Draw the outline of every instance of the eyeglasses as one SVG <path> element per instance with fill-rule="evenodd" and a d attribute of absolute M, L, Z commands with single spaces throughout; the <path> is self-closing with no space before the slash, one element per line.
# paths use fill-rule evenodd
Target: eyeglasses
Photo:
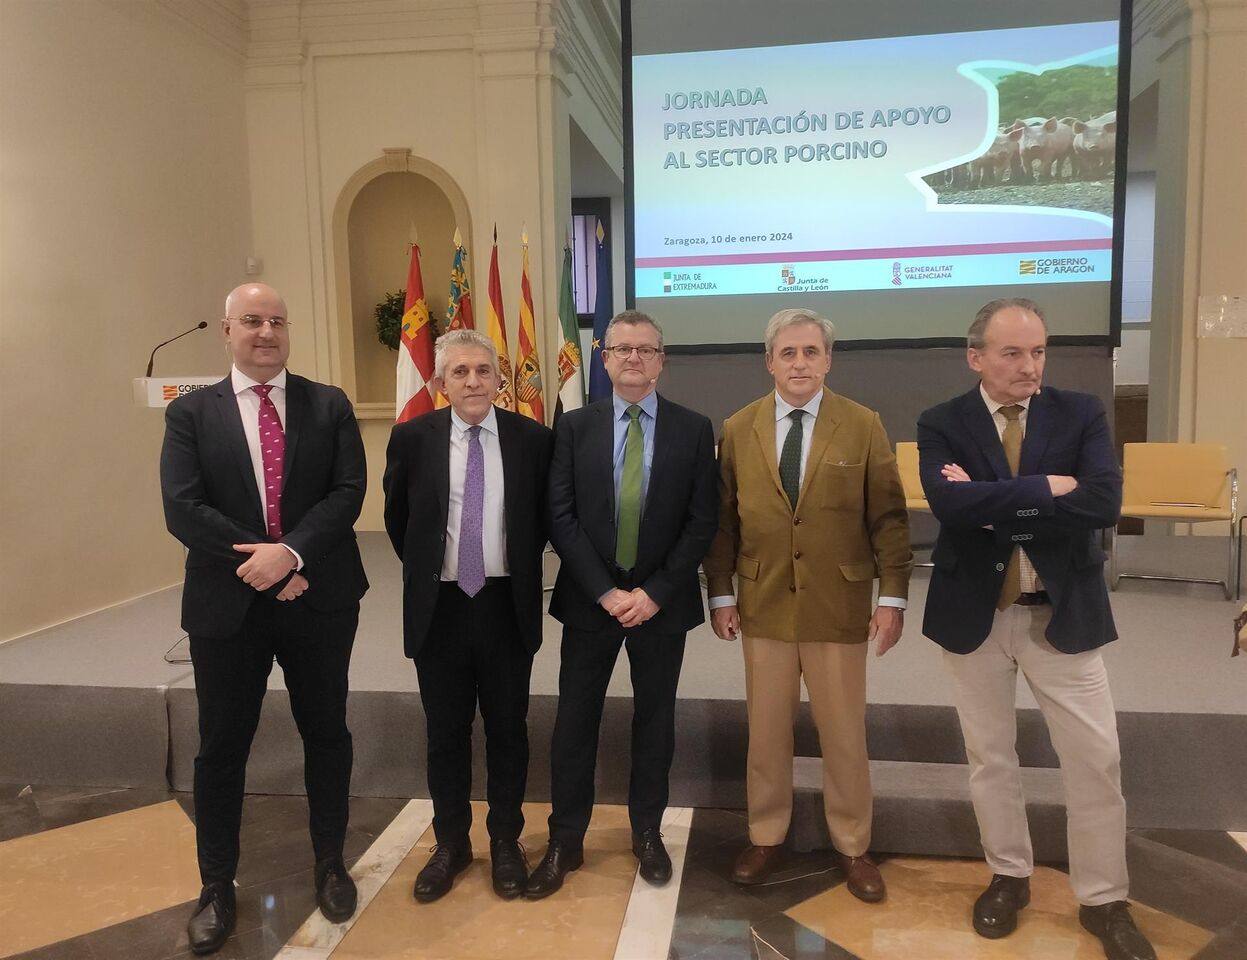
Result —
<path fill-rule="evenodd" d="M 627 360 L 634 352 L 644 361 L 652 360 L 655 356 L 664 352 L 661 348 L 650 346 L 615 345 L 602 347 L 603 354 L 613 354 L 618 360 Z"/>
<path fill-rule="evenodd" d="M 282 331 L 292 323 L 286 318 L 278 316 L 264 318 L 254 315 L 244 315 L 237 318 L 225 318 L 231 322 L 236 322 L 249 331 L 257 331 L 266 323 L 275 331 Z"/>

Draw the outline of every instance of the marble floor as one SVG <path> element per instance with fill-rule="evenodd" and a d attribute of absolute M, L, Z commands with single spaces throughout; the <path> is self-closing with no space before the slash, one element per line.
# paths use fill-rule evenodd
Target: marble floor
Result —
<path fill-rule="evenodd" d="M 249 796 L 244 810 L 237 932 L 217 956 L 231 960 L 359 960 L 388 957 L 416 960 L 663 960 L 981 960 L 1092 960 L 1103 955 L 1098 944 L 1077 925 L 1076 908 L 1060 864 L 1040 866 L 1032 882 L 1033 899 L 1014 935 L 1002 941 L 983 941 L 968 928 L 969 906 L 989 876 L 982 862 L 909 856 L 880 859 L 890 893 L 884 904 L 866 905 L 851 898 L 827 853 L 793 854 L 771 883 L 741 888 L 726 879 L 733 859 L 746 840 L 746 820 L 739 810 L 671 809 L 662 826 L 676 875 L 665 888 L 651 888 L 636 876 L 625 808 L 599 805 L 586 841 L 586 862 L 559 894 L 538 903 L 500 901 L 491 891 L 482 805 L 472 835 L 477 860 L 457 881 L 452 894 L 432 905 L 416 905 L 409 890 L 431 847 L 431 805 L 425 800 L 353 798 L 346 855 L 360 892 L 360 909 L 347 924 L 331 925 L 315 911 L 305 805 L 302 797 Z M 163 960 L 190 956 L 183 929 L 198 890 L 194 859 L 193 811 L 188 796 L 159 790 L 116 790 L 0 784 L 0 956 L 37 960 Z M 1130 850 L 1136 921 L 1152 938 L 1161 960 L 1247 960 L 1247 921 L 1242 903 L 1247 885 L 1247 835 L 1207 831 L 1154 830 L 1132 835 Z M 533 865 L 544 848 L 546 805 L 531 804 L 522 842 Z"/>

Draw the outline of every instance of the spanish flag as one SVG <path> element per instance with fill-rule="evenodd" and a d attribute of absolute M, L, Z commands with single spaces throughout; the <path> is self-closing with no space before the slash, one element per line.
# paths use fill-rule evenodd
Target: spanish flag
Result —
<path fill-rule="evenodd" d="M 409 271 L 406 288 L 397 364 L 396 422 L 401 423 L 434 409 L 434 404 L 429 385 L 432 379 L 434 363 L 433 329 L 424 293 L 420 264 L 420 248 L 414 240 L 411 244 Z"/>
<path fill-rule="evenodd" d="M 493 245 L 489 270 L 487 312 L 487 334 L 493 342 L 498 353 L 501 372 L 501 381 L 500 390 L 495 400 L 495 405 L 512 411 L 516 409 L 513 380 L 507 341 L 503 303 L 498 265 L 497 231 L 495 223 Z"/>
<path fill-rule="evenodd" d="M 544 424 L 544 406 L 539 354 L 536 348 L 536 338 L 533 302 L 529 277 L 529 249 L 526 228 L 522 233 L 522 255 L 521 298 L 519 310 L 518 348 L 516 362 L 515 392 L 518 412 Z"/>

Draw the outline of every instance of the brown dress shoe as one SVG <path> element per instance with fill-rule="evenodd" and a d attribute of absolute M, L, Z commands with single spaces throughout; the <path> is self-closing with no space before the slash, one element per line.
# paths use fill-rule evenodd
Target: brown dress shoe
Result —
<path fill-rule="evenodd" d="M 884 881 L 877 867 L 867 855 L 854 857 L 838 854 L 841 869 L 845 875 L 847 887 L 852 895 L 865 902 L 874 903 L 882 901 L 886 893 Z"/>
<path fill-rule="evenodd" d="M 732 880 L 738 884 L 749 885 L 765 882 L 777 868 L 782 858 L 783 849 L 782 845 L 762 846 L 750 844 L 737 858 L 732 873 Z"/>

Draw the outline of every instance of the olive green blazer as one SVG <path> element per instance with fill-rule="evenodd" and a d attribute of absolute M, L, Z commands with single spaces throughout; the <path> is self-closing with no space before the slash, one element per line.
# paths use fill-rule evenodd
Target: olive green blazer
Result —
<path fill-rule="evenodd" d="M 725 421 L 719 456 L 720 511 L 718 532 L 704 563 L 710 597 L 736 595 L 744 635 L 783 641 L 865 642 L 872 610 L 872 580 L 880 578 L 880 595 L 906 598 L 912 561 L 906 506 L 894 454 L 878 414 L 824 388 L 796 509 L 791 506 L 781 484 L 776 455 L 775 396 L 773 392 L 743 408 Z M 739 590 L 733 591 L 733 573 Z"/>

